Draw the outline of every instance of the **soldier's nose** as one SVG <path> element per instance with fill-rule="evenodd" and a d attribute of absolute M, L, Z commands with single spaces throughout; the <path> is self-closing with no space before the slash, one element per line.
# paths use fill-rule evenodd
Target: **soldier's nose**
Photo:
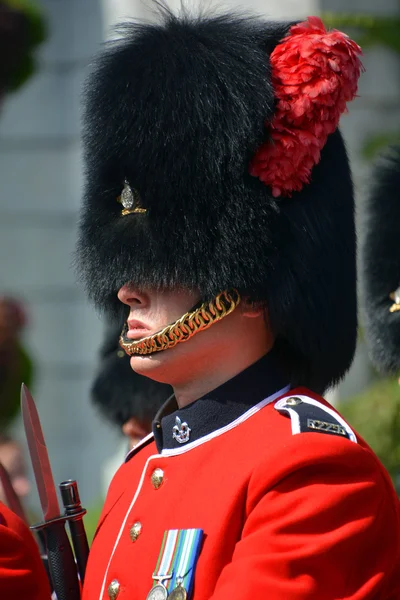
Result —
<path fill-rule="evenodd" d="M 144 305 L 147 303 L 147 299 L 146 294 L 140 291 L 131 284 L 128 283 L 123 285 L 118 292 L 117 296 L 120 301 L 125 304 L 129 306 L 140 305 Z"/>

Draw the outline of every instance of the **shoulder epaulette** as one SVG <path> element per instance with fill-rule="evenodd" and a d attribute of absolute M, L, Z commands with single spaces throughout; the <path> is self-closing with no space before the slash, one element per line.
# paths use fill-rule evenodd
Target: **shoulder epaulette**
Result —
<path fill-rule="evenodd" d="M 356 435 L 342 417 L 322 403 L 307 396 L 297 395 L 283 398 L 276 403 L 274 407 L 278 412 L 288 414 L 291 419 L 292 434 L 311 432 L 323 433 L 345 437 L 353 442 L 357 443 Z"/>

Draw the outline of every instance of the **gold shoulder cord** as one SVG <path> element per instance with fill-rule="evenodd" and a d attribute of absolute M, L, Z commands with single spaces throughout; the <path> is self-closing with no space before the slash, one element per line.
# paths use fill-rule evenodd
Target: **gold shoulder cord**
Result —
<path fill-rule="evenodd" d="M 153 335 L 137 340 L 130 340 L 126 337 L 127 329 L 127 325 L 125 325 L 120 337 L 120 345 L 129 356 L 138 355 L 146 355 L 172 348 L 181 342 L 185 342 L 192 338 L 195 334 L 208 328 L 214 323 L 218 322 L 233 312 L 240 302 L 241 299 L 239 293 L 235 290 L 221 292 L 212 302 L 204 303 L 197 309 L 191 312 L 185 314 L 173 324 L 169 325 L 159 332 Z"/>

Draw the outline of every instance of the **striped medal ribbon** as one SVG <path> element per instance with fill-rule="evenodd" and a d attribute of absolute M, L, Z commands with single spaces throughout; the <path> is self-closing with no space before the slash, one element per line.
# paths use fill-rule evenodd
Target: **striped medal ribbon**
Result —
<path fill-rule="evenodd" d="M 169 597 L 170 600 L 186 600 L 190 597 L 193 587 L 195 566 L 198 558 L 203 537 L 203 530 L 199 529 L 188 529 L 184 530 L 168 530 L 164 532 L 162 543 L 153 578 L 154 581 L 153 586 L 148 595 L 146 600 L 165 600 Z"/>

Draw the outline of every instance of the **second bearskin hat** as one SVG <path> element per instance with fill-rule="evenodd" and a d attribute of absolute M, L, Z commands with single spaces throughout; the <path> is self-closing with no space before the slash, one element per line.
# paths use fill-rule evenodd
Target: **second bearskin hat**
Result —
<path fill-rule="evenodd" d="M 122 27 L 120 39 L 109 44 L 95 63 L 85 90 L 84 145 L 86 179 L 77 256 L 79 269 L 91 298 L 101 308 L 111 309 L 117 305 L 117 290 L 127 282 L 159 289 L 183 287 L 199 290 L 205 301 L 230 288 L 267 305 L 270 324 L 288 360 L 297 365 L 296 382 L 320 391 L 340 380 L 352 361 L 357 336 L 354 210 L 352 180 L 343 140 L 337 128 L 339 117 L 355 94 L 361 67 L 359 47 L 340 31 L 327 32 L 319 18 L 311 17 L 304 23 L 279 23 L 241 14 L 191 15 L 183 11 L 178 17 L 163 8 L 156 23 L 130 23 Z"/>
<path fill-rule="evenodd" d="M 91 387 L 91 398 L 92 402 L 106 420 L 120 427 L 133 417 L 141 424 L 148 426 L 161 406 L 172 393 L 172 388 L 167 385 L 157 382 L 136 373 L 130 368 L 130 357 L 119 347 L 119 341 L 122 325 L 117 321 L 110 321 L 106 328 L 104 341 L 100 350 L 100 363 Z"/>
<path fill-rule="evenodd" d="M 400 372 L 400 145 L 388 150 L 376 163 L 372 177 L 371 191 L 367 199 L 366 210 L 366 232 L 362 256 L 363 260 L 365 319 L 365 329 L 367 341 L 373 362 L 383 372 Z"/>

